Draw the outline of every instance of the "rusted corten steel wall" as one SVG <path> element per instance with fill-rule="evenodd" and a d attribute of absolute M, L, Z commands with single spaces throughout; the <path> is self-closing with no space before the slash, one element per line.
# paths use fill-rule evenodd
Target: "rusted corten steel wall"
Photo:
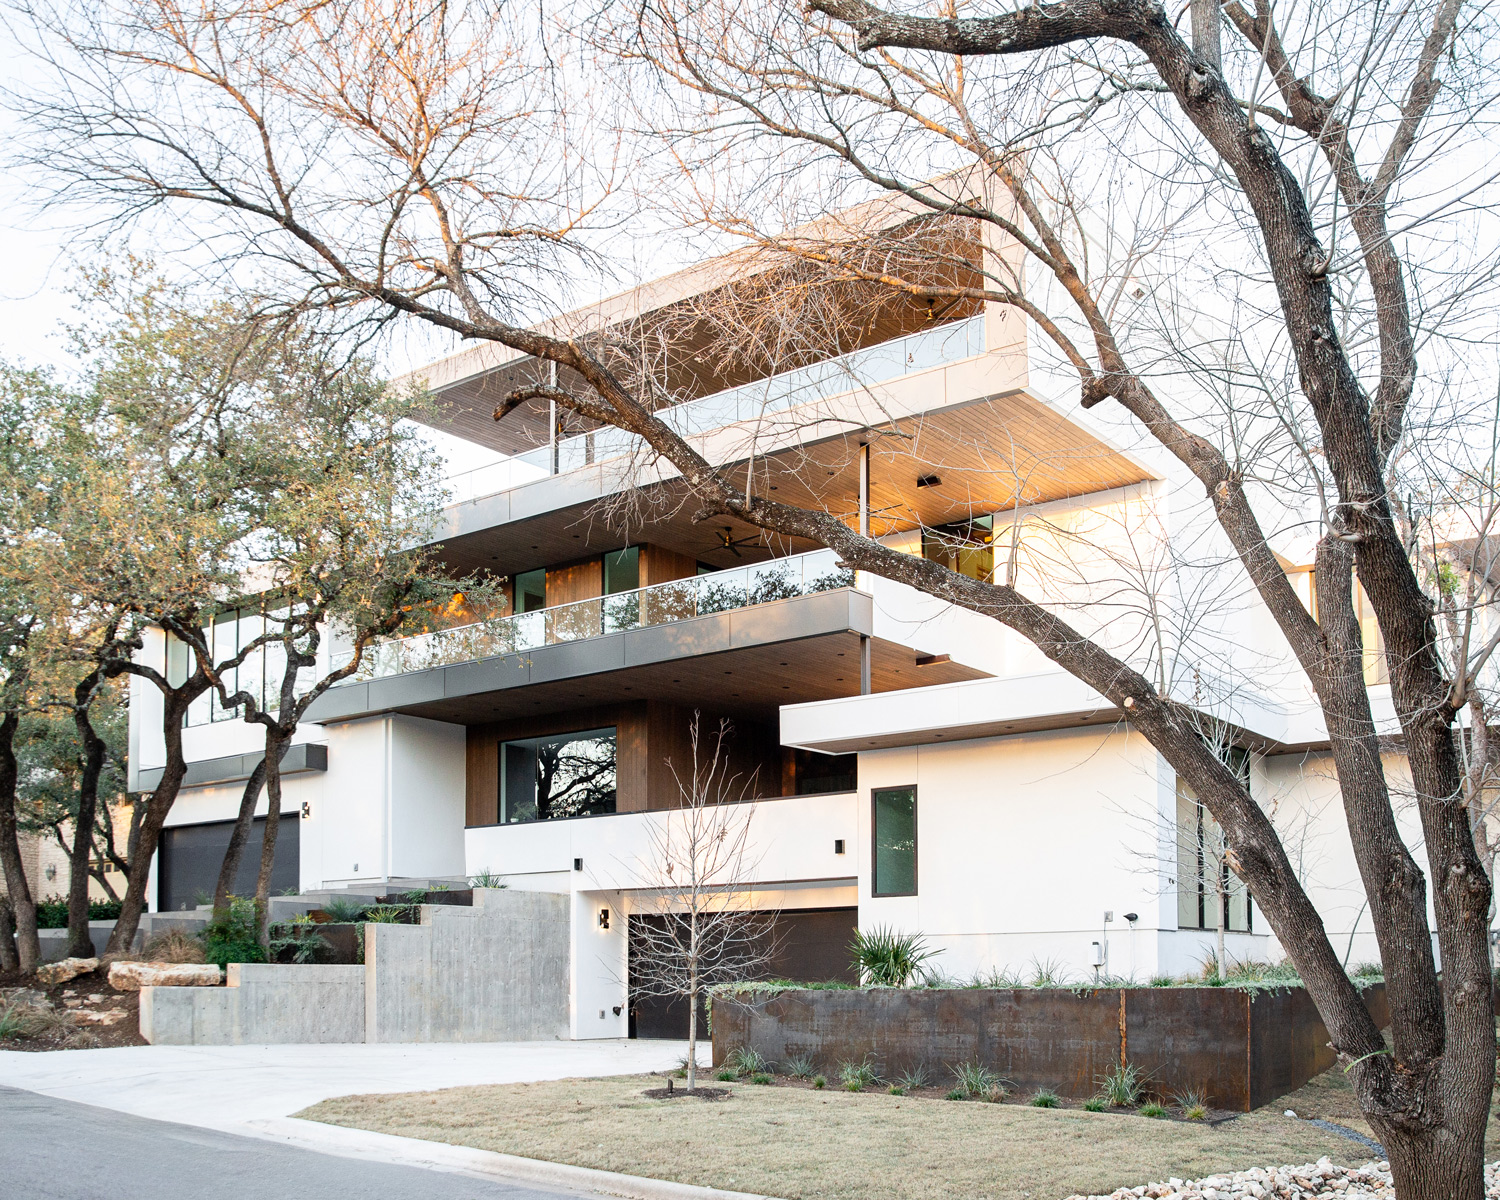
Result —
<path fill-rule="evenodd" d="M 1206 988 L 928 990 L 788 991 L 744 1001 L 720 997 L 714 1001 L 712 1019 L 715 1063 L 740 1046 L 752 1047 L 773 1062 L 809 1053 L 825 1072 L 868 1056 L 887 1077 L 924 1064 L 936 1078 L 946 1079 L 951 1065 L 979 1061 L 1024 1091 L 1044 1087 L 1078 1099 L 1096 1093 L 1100 1077 L 1127 1060 L 1149 1076 L 1152 1091 L 1167 1097 L 1189 1089 L 1203 1091 L 1212 1106 L 1245 1112 L 1292 1090 L 1335 1062 L 1325 1029 L 1305 991 L 1256 992 Z M 1366 990 L 1365 1002 L 1382 1026 L 1389 1021 L 1382 984 Z"/>

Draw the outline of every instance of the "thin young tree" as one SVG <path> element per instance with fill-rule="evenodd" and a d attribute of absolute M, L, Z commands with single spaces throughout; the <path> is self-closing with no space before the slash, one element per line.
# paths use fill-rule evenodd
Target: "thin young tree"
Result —
<path fill-rule="evenodd" d="M 655 815 L 649 827 L 648 846 L 639 865 L 648 884 L 630 918 L 630 990 L 633 997 L 656 997 L 684 1001 L 687 1008 L 687 1086 L 690 1093 L 697 1087 L 698 1006 L 713 985 L 757 979 L 773 961 L 776 951 L 776 912 L 754 907 L 745 882 L 753 879 L 758 857 L 751 835 L 753 780 L 731 773 L 728 743 L 733 731 L 726 720 L 706 734 L 695 712 L 689 731 L 691 761 L 679 764 L 668 760 L 678 792 L 678 805 Z"/>

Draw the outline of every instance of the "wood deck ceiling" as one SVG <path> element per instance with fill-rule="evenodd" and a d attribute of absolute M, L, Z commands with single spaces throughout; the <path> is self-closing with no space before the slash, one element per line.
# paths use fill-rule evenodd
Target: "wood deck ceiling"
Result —
<path fill-rule="evenodd" d="M 883 535 L 1126 486 L 1151 478 L 1143 468 L 1032 397 L 1016 392 L 903 419 L 882 430 L 854 432 L 769 456 L 755 464 L 755 487 L 783 502 L 829 511 L 852 525 L 857 513 L 859 444 L 870 440 L 872 532 Z M 559 563 L 637 542 L 650 542 L 722 568 L 818 548 L 810 541 L 770 536 L 726 517 L 695 525 L 692 518 L 697 506 L 680 480 L 643 489 L 626 525 L 606 499 L 449 539 L 441 554 L 451 569 L 506 574 Z M 760 536 L 760 544 L 743 546 L 738 556 L 722 547 L 718 531 L 728 528 L 733 538 Z M 932 475 L 940 482 L 919 488 L 918 480 Z"/>

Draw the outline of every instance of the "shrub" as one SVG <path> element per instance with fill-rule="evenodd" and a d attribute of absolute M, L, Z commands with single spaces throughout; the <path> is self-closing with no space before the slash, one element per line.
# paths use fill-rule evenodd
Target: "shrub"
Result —
<path fill-rule="evenodd" d="M 839 1065 L 839 1074 L 841 1086 L 847 1091 L 858 1092 L 869 1086 L 873 1086 L 879 1082 L 878 1075 L 868 1058 L 857 1063 L 846 1062 Z"/>
<path fill-rule="evenodd" d="M 954 1088 L 946 1094 L 945 1099 L 952 1101 L 961 1101 L 968 1098 L 969 1093 L 960 1088 Z"/>
<path fill-rule="evenodd" d="M 822 1089 L 826 1087 L 827 1081 L 825 1075 L 819 1074 L 813 1077 L 812 1082 L 813 1089 Z"/>
<path fill-rule="evenodd" d="M 768 1085 L 772 1083 L 773 1079 L 771 1074 L 764 1072 L 759 1072 L 754 1074 L 750 1078 L 750 1083 L 758 1085 Z"/>
<path fill-rule="evenodd" d="M 739 1047 L 730 1053 L 726 1061 L 727 1066 L 741 1076 L 748 1076 L 767 1071 L 770 1065 L 759 1052 L 749 1047 Z"/>
<path fill-rule="evenodd" d="M 906 987 L 926 972 L 923 964 L 940 952 L 927 948 L 922 935 L 898 933 L 886 927 L 876 927 L 868 931 L 858 930 L 850 947 L 854 965 L 863 981 L 879 986 Z"/>
<path fill-rule="evenodd" d="M 1083 1102 L 1082 1107 L 1085 1111 L 1097 1113 L 1106 1111 L 1108 1106 L 1105 1100 L 1098 1096 L 1094 1096 L 1087 1099 Z"/>
<path fill-rule="evenodd" d="M 995 1087 L 1002 1086 L 1004 1081 L 993 1071 L 977 1062 L 968 1062 L 950 1068 L 958 1088 L 970 1096 L 984 1095 Z"/>
<path fill-rule="evenodd" d="M 38 929 L 67 928 L 68 906 L 67 896 L 53 895 L 36 900 L 36 916 Z M 117 900 L 108 900 L 90 899 L 89 904 L 89 921 L 115 920 L 119 916 L 123 902 Z"/>
<path fill-rule="evenodd" d="M 1061 1099 L 1053 1090 L 1043 1088 L 1037 1091 L 1028 1102 L 1030 1106 L 1050 1109 L 1060 1107 Z"/>
<path fill-rule="evenodd" d="M 738 1078 L 735 1072 L 727 1068 L 723 1068 L 718 1071 L 715 1077 L 718 1081 L 725 1082 L 731 1082 Z M 686 1072 L 684 1070 L 679 1077 L 685 1077 Z"/>
<path fill-rule="evenodd" d="M 911 1091 L 925 1088 L 931 1085 L 931 1074 L 926 1064 L 919 1064 L 901 1072 L 896 1077 L 895 1083 L 906 1091 Z"/>
<path fill-rule="evenodd" d="M 1097 1078 L 1096 1082 L 1100 1088 L 1100 1097 L 1109 1105 L 1115 1107 L 1133 1107 L 1140 1101 L 1144 1080 L 1142 1074 L 1134 1064 L 1126 1063 L 1115 1068 L 1107 1075 Z"/>
<path fill-rule="evenodd" d="M 142 951 L 142 958 L 152 961 L 176 963 L 201 963 L 206 961 L 203 941 L 174 927 L 156 934 L 145 942 Z"/>
<path fill-rule="evenodd" d="M 903 1096 L 907 1094 L 906 1089 L 896 1083 L 892 1083 L 888 1088 L 888 1094 L 895 1096 Z"/>
<path fill-rule="evenodd" d="M 1138 1110 L 1141 1116 L 1158 1119 L 1166 1116 L 1166 1110 L 1161 1104 L 1154 1101 L 1149 1101 L 1141 1106 Z"/>
<path fill-rule="evenodd" d="M 224 968 L 230 963 L 263 963 L 266 957 L 257 937 L 255 906 L 253 899 L 231 895 L 225 908 L 215 912 L 201 934 L 204 960 Z"/>
<path fill-rule="evenodd" d="M 364 922 L 373 923 L 409 923 L 411 915 L 411 907 L 407 905 L 389 904 L 378 904 L 365 909 L 362 916 Z"/>
<path fill-rule="evenodd" d="M 785 1067 L 787 1074 L 799 1079 L 810 1079 L 816 1072 L 815 1062 L 811 1055 L 804 1054 L 790 1056 Z"/>
<path fill-rule="evenodd" d="M 289 962 L 301 964 L 311 962 L 331 949 L 330 943 L 317 931 L 316 922 L 307 914 L 298 914 L 289 920 L 272 923 L 267 931 L 272 962 Z"/>

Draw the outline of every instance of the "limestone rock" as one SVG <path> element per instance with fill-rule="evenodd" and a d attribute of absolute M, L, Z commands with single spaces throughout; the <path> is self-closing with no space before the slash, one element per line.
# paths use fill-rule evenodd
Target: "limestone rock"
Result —
<path fill-rule="evenodd" d="M 214 964 L 118 961 L 110 965 L 108 982 L 117 991 L 137 991 L 144 986 L 219 986 L 223 980 L 220 968 Z"/>
<path fill-rule="evenodd" d="M 46 986 L 52 986 L 69 981 L 80 975 L 94 971 L 99 967 L 98 957 L 81 958 L 69 957 L 56 962 L 44 964 L 36 970 L 37 980 Z"/>

